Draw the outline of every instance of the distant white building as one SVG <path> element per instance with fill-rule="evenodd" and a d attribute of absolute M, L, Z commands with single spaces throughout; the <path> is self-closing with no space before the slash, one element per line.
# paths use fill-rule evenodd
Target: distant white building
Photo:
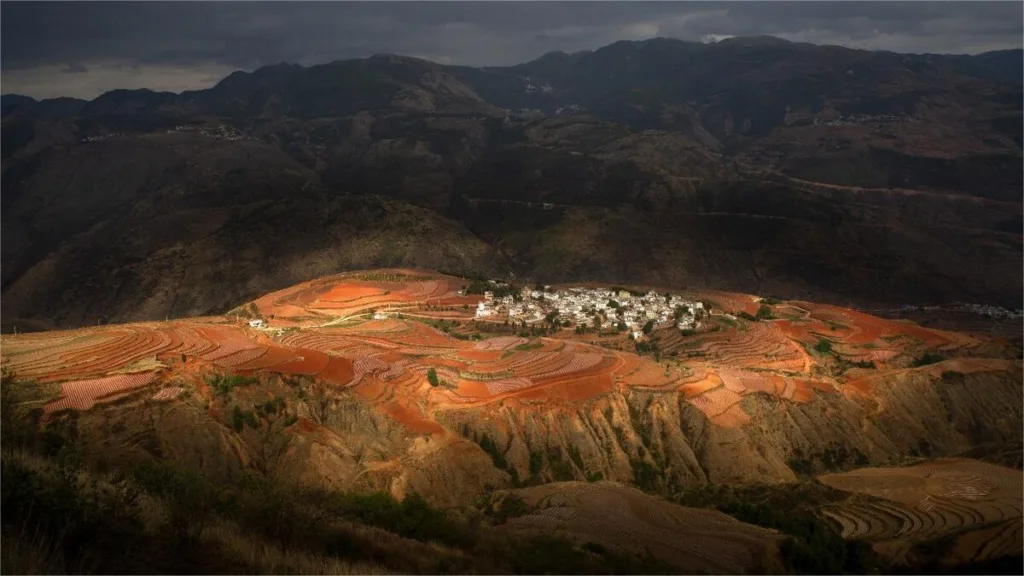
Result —
<path fill-rule="evenodd" d="M 259 329 L 264 327 L 264 321 L 261 319 L 254 319 L 249 321 L 249 323 L 250 327 Z"/>
<path fill-rule="evenodd" d="M 493 309 L 488 307 L 484 302 L 480 302 L 477 306 L 475 317 L 479 318 L 493 315 L 497 312 Z"/>

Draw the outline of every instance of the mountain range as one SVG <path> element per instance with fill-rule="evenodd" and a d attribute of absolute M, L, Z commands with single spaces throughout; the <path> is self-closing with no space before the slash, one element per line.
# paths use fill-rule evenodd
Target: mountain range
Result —
<path fill-rule="evenodd" d="M 4 328 L 45 328 L 220 313 L 263 293 L 338 271 L 385 266 L 417 267 L 535 282 L 593 281 L 730 290 L 867 307 L 966 301 L 1021 308 L 1022 50 L 967 56 L 911 55 L 802 44 L 762 36 L 704 44 L 665 39 L 617 43 L 589 52 L 551 54 L 510 68 L 449 66 L 390 54 L 307 67 L 285 63 L 230 75 L 210 89 L 177 93 L 114 89 L 92 100 L 2 97 L 2 285 Z"/>

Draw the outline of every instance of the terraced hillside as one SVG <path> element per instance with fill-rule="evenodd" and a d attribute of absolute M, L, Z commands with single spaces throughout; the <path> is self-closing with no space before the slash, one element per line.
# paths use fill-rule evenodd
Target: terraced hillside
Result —
<path fill-rule="evenodd" d="M 294 418 L 284 432 L 279 459 L 293 475 L 314 483 L 383 489 L 399 495 L 413 490 L 447 505 L 471 500 L 487 488 L 557 480 L 607 479 L 662 492 L 710 482 L 786 482 L 804 474 L 895 461 L 909 455 L 954 455 L 979 445 L 1021 441 L 1021 365 L 1013 348 L 996 338 L 962 335 L 807 302 L 772 303 L 770 316 L 753 321 L 731 315 L 762 307 L 755 296 L 718 294 L 707 322 L 694 334 L 655 332 L 651 341 L 695 342 L 695 356 L 638 354 L 624 350 L 625 336 L 594 340 L 563 329 L 528 338 L 506 331 L 501 317 L 490 323 L 470 320 L 478 296 L 459 296 L 463 279 L 417 270 L 373 270 L 328 277 L 264 296 L 223 316 L 2 336 L 2 367 L 40 385 L 39 407 L 47 420 L 61 420 L 68 411 L 82 413 L 83 422 L 122 421 L 92 430 L 96 441 L 106 444 L 125 442 L 124 454 L 160 453 L 201 460 L 210 475 L 229 475 L 260 464 L 264 448 L 243 424 L 267 401 L 279 401 Z M 448 315 L 442 331 L 436 313 Z"/>
<path fill-rule="evenodd" d="M 608 482 L 590 483 L 550 483 L 502 494 L 498 498 L 519 498 L 524 504 L 524 513 L 508 520 L 501 528 L 513 532 L 538 532 L 563 535 L 612 547 L 645 550 L 690 573 L 763 573 L 778 569 L 777 547 L 783 538 L 778 532 L 742 523 L 720 512 L 682 507 L 645 494 L 635 489 Z"/>
<path fill-rule="evenodd" d="M 1024 472 L 976 460 L 952 458 L 936 460 L 910 467 L 866 468 L 820 476 L 819 481 L 826 485 L 856 494 L 864 494 L 874 497 L 866 501 L 851 500 L 841 505 L 828 507 L 822 512 L 838 525 L 844 538 L 869 540 L 877 551 L 898 561 L 908 562 L 915 542 L 944 537 L 953 537 L 942 556 L 955 563 L 977 562 L 1024 554 L 1024 532 L 1022 528 L 1022 510 L 1024 506 Z"/>

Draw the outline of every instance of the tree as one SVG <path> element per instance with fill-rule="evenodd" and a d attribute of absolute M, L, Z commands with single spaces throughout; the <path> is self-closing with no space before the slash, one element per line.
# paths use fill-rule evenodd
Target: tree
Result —
<path fill-rule="evenodd" d="M 427 370 L 427 379 L 431 386 L 437 387 L 440 383 L 435 369 L 432 367 Z"/>
<path fill-rule="evenodd" d="M 814 350 L 822 354 L 829 354 L 832 350 L 832 343 L 828 340 L 820 337 L 818 343 L 814 345 Z"/>
<path fill-rule="evenodd" d="M 619 332 L 623 332 L 627 330 L 627 326 L 624 321 L 619 321 L 616 327 Z"/>
<path fill-rule="evenodd" d="M 655 324 L 654 320 L 650 320 L 643 326 L 642 330 L 645 335 L 650 335 L 652 332 Z"/>
<path fill-rule="evenodd" d="M 756 316 L 761 319 L 767 319 L 772 318 L 772 310 L 770 306 L 766 304 L 762 304 L 757 311 Z"/>

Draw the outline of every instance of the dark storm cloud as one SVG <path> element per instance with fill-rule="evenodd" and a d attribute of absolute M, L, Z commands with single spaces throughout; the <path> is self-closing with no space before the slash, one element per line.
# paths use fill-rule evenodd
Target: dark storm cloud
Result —
<path fill-rule="evenodd" d="M 32 90 L 39 94 L 62 90 L 90 97 L 108 88 L 150 86 L 172 90 L 204 87 L 234 69 L 250 69 L 282 61 L 310 64 L 387 52 L 417 56 L 445 63 L 476 65 L 504 65 L 522 62 L 553 50 L 571 51 L 593 49 L 618 40 L 636 40 L 659 36 L 696 40 L 731 36 L 774 35 L 792 40 L 909 52 L 971 53 L 1021 46 L 1023 10 L 1021 2 L 823 2 L 684 2 L 516 2 L 375 2 L 371 3 L 297 2 L 72 2 L 3 2 L 0 44 L 4 92 Z M 59 71 L 88 68 L 74 83 Z"/>

